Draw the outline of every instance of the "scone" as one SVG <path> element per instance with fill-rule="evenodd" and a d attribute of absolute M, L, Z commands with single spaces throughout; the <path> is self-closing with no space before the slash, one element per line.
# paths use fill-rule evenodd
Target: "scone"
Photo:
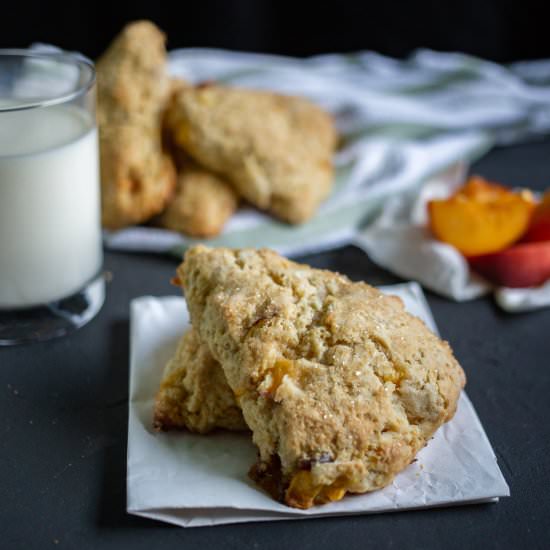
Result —
<path fill-rule="evenodd" d="M 167 111 L 166 120 L 176 142 L 205 167 L 228 178 L 242 197 L 259 208 L 269 210 L 278 217 L 290 223 L 301 223 L 312 217 L 320 204 L 330 193 L 333 178 L 332 157 L 336 142 L 336 134 L 331 117 L 320 108 L 305 99 L 266 92 L 234 88 L 213 84 L 182 88 L 175 94 Z"/>
<path fill-rule="evenodd" d="M 154 127 L 129 125 L 110 126 L 100 129 L 102 208 L 102 223 L 105 228 L 116 229 L 146 221 L 162 210 L 173 194 L 176 183 L 177 174 L 171 158 L 162 152 L 158 135 L 158 129 Z"/>
<path fill-rule="evenodd" d="M 212 237 L 219 234 L 228 220 L 235 212 L 238 206 L 238 196 L 233 187 L 222 178 L 187 159 L 181 165 L 178 169 L 177 185 L 174 196 L 158 219 L 158 223 L 163 227 L 177 231 L 193 237 Z"/>
<path fill-rule="evenodd" d="M 178 278 L 183 286 L 193 326 L 202 342 L 221 365 L 259 450 L 259 461 L 250 473 L 257 482 L 290 506 L 302 508 L 341 499 L 346 492 L 361 493 L 384 487 L 409 464 L 438 428 L 454 415 L 465 377 L 449 346 L 430 331 L 422 321 L 406 312 L 400 299 L 386 296 L 365 283 L 353 283 L 344 276 L 291 262 L 268 250 L 211 249 L 200 245 L 187 251 L 184 262 L 178 269 Z"/>
<path fill-rule="evenodd" d="M 163 113 L 171 88 L 171 83 L 166 70 L 165 36 L 152 22 L 140 21 L 126 26 L 96 64 L 97 72 L 99 141 L 100 149 L 102 196 L 102 221 L 104 226 L 113 229 L 145 221 L 161 211 L 175 188 L 176 173 L 172 160 L 162 149 L 161 136 L 161 125 Z"/>
<path fill-rule="evenodd" d="M 233 394 L 226 381 L 221 367 L 213 358 L 206 347 L 201 345 L 194 331 L 189 329 L 182 337 L 174 356 L 165 367 L 159 391 L 156 397 L 154 416 L 154 425 L 158 430 L 185 429 L 193 432 L 206 433 L 216 428 L 223 428 L 231 430 L 246 430 L 247 428 Z"/>

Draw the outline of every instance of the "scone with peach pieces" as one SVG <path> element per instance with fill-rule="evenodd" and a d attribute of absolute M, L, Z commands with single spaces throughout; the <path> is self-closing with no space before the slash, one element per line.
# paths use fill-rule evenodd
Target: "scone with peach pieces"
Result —
<path fill-rule="evenodd" d="M 176 183 L 176 172 L 171 158 L 162 149 L 161 126 L 164 109 L 173 85 L 167 73 L 164 35 L 152 22 L 140 21 L 130 24 L 125 27 L 97 62 L 98 117 L 102 197 L 102 222 L 105 227 L 115 229 L 145 221 L 161 211 L 172 194 Z"/>
<path fill-rule="evenodd" d="M 292 262 L 269 250 L 241 249 L 214 249 L 198 246 L 188 250 L 178 272 L 197 337 L 221 366 L 259 451 L 258 463 L 251 470 L 252 477 L 275 497 L 290 506 L 304 508 L 340 499 L 347 493 L 365 493 L 388 485 L 398 472 L 406 468 L 439 427 L 453 417 L 465 377 L 448 344 L 431 332 L 422 321 L 406 312 L 400 299 L 385 295 L 365 283 L 354 283 L 341 275 Z"/>
<path fill-rule="evenodd" d="M 330 115 L 307 99 L 266 92 L 236 88 L 214 84 L 207 84 L 193 87 L 183 87 L 175 93 L 167 111 L 166 122 L 175 142 L 203 166 L 227 178 L 242 197 L 259 208 L 268 210 L 281 219 L 291 223 L 302 223 L 311 218 L 331 190 L 333 176 L 332 157 L 336 143 L 336 132 Z"/>
<path fill-rule="evenodd" d="M 232 186 L 224 179 L 199 165 L 188 158 L 183 162 L 179 164 L 176 188 L 174 194 L 162 214 L 158 217 L 158 221 L 161 226 L 184 234 L 193 237 L 214 237 L 221 232 L 226 223 L 238 208 L 239 198 Z"/>
<path fill-rule="evenodd" d="M 179 343 L 175 354 L 165 367 L 159 390 L 156 397 L 154 413 L 154 424 L 157 430 L 184 429 L 194 432 L 206 433 L 218 428 L 238 431 L 247 429 L 240 410 L 218 362 L 214 360 L 208 349 L 200 343 L 195 332 L 191 329 L 184 334 Z"/>

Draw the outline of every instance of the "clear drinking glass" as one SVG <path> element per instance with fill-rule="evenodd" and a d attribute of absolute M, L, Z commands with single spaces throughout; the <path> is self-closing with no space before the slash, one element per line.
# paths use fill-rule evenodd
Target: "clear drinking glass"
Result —
<path fill-rule="evenodd" d="M 0 50 L 0 345 L 47 339 L 66 334 L 88 322 L 101 309 L 105 294 L 102 265 L 98 144 L 95 116 L 95 73 L 92 63 L 80 57 L 64 53 L 37 53 L 31 50 Z"/>

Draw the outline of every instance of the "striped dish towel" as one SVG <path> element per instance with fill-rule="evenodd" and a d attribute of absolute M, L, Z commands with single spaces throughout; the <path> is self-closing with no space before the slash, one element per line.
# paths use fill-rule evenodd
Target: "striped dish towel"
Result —
<path fill-rule="evenodd" d="M 252 209 L 242 209 L 228 223 L 222 235 L 208 241 L 214 246 L 266 246 L 292 256 L 352 243 L 387 198 L 399 194 L 413 195 L 427 181 L 433 178 L 456 178 L 458 172 L 493 146 L 527 139 L 550 131 L 550 61 L 523 62 L 506 67 L 464 55 L 420 50 L 407 60 L 399 61 L 370 52 L 347 55 L 324 55 L 305 59 L 204 49 L 187 49 L 170 52 L 170 73 L 192 82 L 215 80 L 233 85 L 272 90 L 308 97 L 334 114 L 343 145 L 335 157 L 336 175 L 333 192 L 312 220 L 302 226 L 290 226 Z M 104 234 L 105 244 L 109 249 L 170 253 L 181 256 L 186 247 L 198 241 L 167 230 L 148 227 L 135 227 Z"/>

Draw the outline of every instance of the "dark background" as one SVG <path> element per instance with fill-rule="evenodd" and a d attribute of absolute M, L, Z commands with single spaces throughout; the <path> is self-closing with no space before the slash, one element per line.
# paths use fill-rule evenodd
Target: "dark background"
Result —
<path fill-rule="evenodd" d="M 156 0 L 135 0 L 131 2 L 41 2 L 14 0 L 4 7 L 0 19 L 0 47 L 25 47 L 34 41 L 50 42 L 69 50 L 78 50 L 93 58 L 97 57 L 126 22 L 139 18 L 150 18 L 167 32 L 169 48 L 201 46 L 305 56 L 326 52 L 341 52 L 369 49 L 391 56 L 404 57 L 419 46 L 445 51 L 460 51 L 500 62 L 550 57 L 550 34 L 546 14 L 548 2 L 528 0 L 468 0 L 456 1 L 434 0 L 318 1 L 254 0 L 176 0 L 171 2 Z"/>

